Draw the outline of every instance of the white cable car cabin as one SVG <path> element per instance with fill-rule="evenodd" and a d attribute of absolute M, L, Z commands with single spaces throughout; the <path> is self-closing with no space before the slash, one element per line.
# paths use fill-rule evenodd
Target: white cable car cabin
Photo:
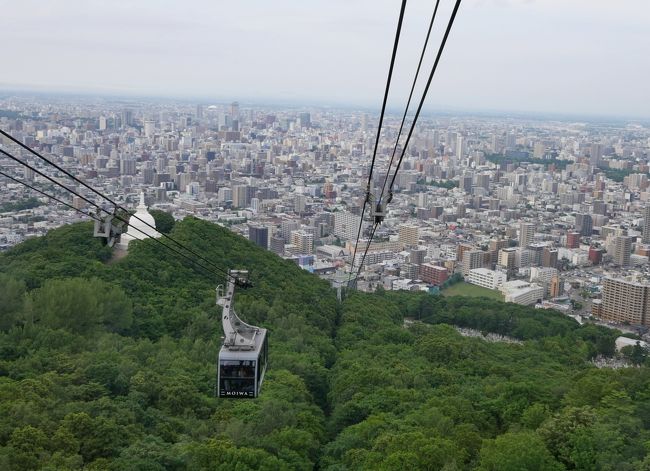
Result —
<path fill-rule="evenodd" d="M 219 353 L 217 373 L 217 395 L 221 398 L 256 398 L 259 394 L 268 363 L 268 353 L 267 330 L 246 324 L 237 316 L 232 305 L 235 287 L 239 283 L 246 282 L 248 271 L 229 270 L 230 276 L 225 295 L 221 286 L 217 288 L 217 304 L 223 307 L 222 324 L 224 332 L 223 344 Z"/>

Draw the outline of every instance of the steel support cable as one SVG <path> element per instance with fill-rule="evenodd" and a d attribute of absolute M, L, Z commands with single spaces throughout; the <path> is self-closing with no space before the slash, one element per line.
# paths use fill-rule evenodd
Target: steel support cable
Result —
<path fill-rule="evenodd" d="M 383 196 L 390 174 L 390 172 L 403 129 L 414 91 L 421 68 L 422 63 L 426 52 L 430 36 L 435 20 L 439 5 L 440 0 L 436 0 L 436 2 L 430 22 L 417 67 L 410 91 L 395 143 L 388 166 L 388 167 L 380 195 L 377 201 L 382 201 Z"/>
<path fill-rule="evenodd" d="M 375 232 L 379 224 L 377 221 L 374 225 L 369 237 L 367 244 L 359 265 L 357 273 L 355 277 L 355 283 L 357 282 L 356 281 L 360 275 L 365 259 L 371 244 L 374 237 Z"/>
<path fill-rule="evenodd" d="M 364 201 L 361 213 L 361 218 L 356 239 L 348 283 L 350 282 L 351 276 L 354 266 L 354 261 L 363 224 L 363 219 L 366 207 L 369 199 L 372 181 L 372 175 L 374 167 L 378 145 L 380 137 L 391 80 L 400 37 L 404 14 L 407 0 L 402 0 L 400 12 L 394 42 L 387 80 L 383 100 L 378 127 L 371 163 Z"/>
<path fill-rule="evenodd" d="M 38 189 L 21 180 L 17 179 L 10 175 L 0 170 L 0 175 L 1 175 L 38 193 L 63 205 L 93 219 L 101 222 L 102 220 L 95 216 L 91 214 L 83 212 L 81 209 L 77 208 L 70 204 L 56 197 Z"/>
<path fill-rule="evenodd" d="M 120 205 L 94 188 L 78 178 L 54 162 L 48 159 L 38 152 L 32 149 L 15 138 L 5 131 L 0 128 L 0 134 L 11 140 L 11 141 L 20 146 L 63 173 L 67 176 L 90 190 L 97 195 L 111 203 L 114 207 L 122 210 L 128 213 L 129 210 Z M 196 257 L 208 264 L 228 278 L 238 281 L 238 280 L 220 267 L 191 249 L 190 249 L 166 234 L 159 233 L 164 237 Z M 156 228 L 147 222 L 135 215 L 130 216 L 144 224 L 151 229 L 156 230 Z"/>
<path fill-rule="evenodd" d="M 128 220 L 103 208 L 96 203 L 83 196 L 72 189 L 66 186 L 27 163 L 21 160 L 4 150 L 0 149 L 0 153 L 1 153 L 31 170 L 44 178 L 85 201 L 99 210 L 111 215 L 125 224 L 129 224 Z M 158 238 L 152 237 L 141 229 L 134 227 L 134 229 L 147 237 L 152 239 L 159 244 L 202 268 L 207 272 L 216 277 L 223 276 L 223 275 L 212 270 L 171 246 L 162 243 Z M 228 277 L 235 279 L 232 275 L 228 274 Z"/>
<path fill-rule="evenodd" d="M 425 99 L 433 78 L 446 43 L 452 27 L 461 2 L 461 0 L 456 0 L 456 2 L 446 29 L 435 59 L 434 63 L 424 90 L 408 134 L 394 173 L 389 188 L 388 202 L 390 202 L 392 195 L 392 189 L 394 185 L 396 177 L 409 143 L 411 137 L 424 103 Z"/>

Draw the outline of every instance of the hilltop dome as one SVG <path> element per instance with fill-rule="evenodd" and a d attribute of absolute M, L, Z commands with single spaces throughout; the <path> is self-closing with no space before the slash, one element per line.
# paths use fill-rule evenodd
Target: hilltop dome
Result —
<path fill-rule="evenodd" d="M 147 210 L 144 200 L 144 193 L 140 192 L 140 203 L 137 208 L 136 212 L 129 220 L 129 224 L 127 232 L 122 234 L 119 245 L 122 249 L 127 249 L 129 244 L 133 240 L 141 240 L 150 237 L 158 238 L 162 235 L 151 227 L 156 227 L 154 218 Z"/>

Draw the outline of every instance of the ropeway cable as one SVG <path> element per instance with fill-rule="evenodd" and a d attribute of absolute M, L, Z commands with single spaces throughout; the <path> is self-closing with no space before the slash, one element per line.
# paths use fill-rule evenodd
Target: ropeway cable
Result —
<path fill-rule="evenodd" d="M 436 2 L 421 53 L 407 102 L 401 122 L 395 143 L 388 166 L 388 167 L 380 195 L 377 201 L 382 201 L 383 196 L 390 173 L 390 172 L 396 152 L 410 105 L 421 67 L 427 48 L 430 36 L 435 20 L 439 5 L 440 0 L 436 0 Z"/>
<path fill-rule="evenodd" d="M 354 261 L 356 257 L 357 248 L 361 232 L 365 210 L 369 200 L 372 182 L 372 175 L 375 162 L 378 145 L 380 137 L 391 80 L 401 31 L 406 3 L 407 0 L 402 0 L 400 12 L 395 37 L 388 75 L 383 100 L 373 153 L 371 163 L 364 201 L 361 213 L 361 217 L 356 238 L 348 282 L 349 284 L 354 266 Z"/>
<path fill-rule="evenodd" d="M 0 149 L 0 153 L 21 164 L 44 178 L 85 201 L 99 210 L 111 215 L 128 226 L 129 221 L 116 214 L 114 214 L 68 187 L 57 181 L 53 178 L 45 174 L 36 168 L 12 155 L 12 154 L 4 150 Z M 218 278 L 223 275 L 212 270 L 171 246 L 163 243 L 157 238 L 153 237 L 137 227 L 132 227 L 136 230 L 147 237 L 152 239 L 157 243 L 183 257 Z M 229 274 L 227 276 L 237 281 L 238 279 Z M 164 235 L 161 231 L 160 235 Z"/>
<path fill-rule="evenodd" d="M 38 189 L 33 186 L 6 173 L 0 170 L 0 175 L 1 175 L 19 184 L 23 185 L 31 190 L 36 192 L 65 206 L 97 221 L 102 222 L 101 219 L 89 213 L 87 213 L 60 199 L 56 197 Z"/>
<path fill-rule="evenodd" d="M 63 173 L 67 176 L 90 190 L 99 196 L 111 203 L 115 208 L 120 209 L 128 213 L 129 210 L 120 205 L 94 188 L 78 178 L 74 175 L 57 164 L 48 159 L 38 152 L 18 140 L 5 131 L 0 128 L 0 134 L 11 140 L 11 141 L 20 146 Z M 191 249 L 190 249 L 166 234 L 160 232 L 161 235 L 201 260 L 210 265 L 224 276 L 233 280 L 239 283 L 239 279 L 231 275 L 220 267 Z M 131 216 L 153 230 L 157 228 L 135 215 Z M 93 205 L 99 207 L 94 202 Z M 109 212 L 101 208 L 99 208 L 104 211 Z M 17 161 L 22 163 L 22 161 L 18 160 Z"/>
<path fill-rule="evenodd" d="M 391 180 L 388 190 L 388 198 L 387 203 L 391 201 L 392 197 L 392 191 L 395 181 L 398 172 L 409 143 L 411 137 L 423 106 L 425 99 L 438 65 L 452 27 L 461 2 L 461 0 L 456 0 L 456 2 L 446 29 L 439 48 L 435 60 L 416 112 L 404 145 L 401 152 L 396 168 Z"/>

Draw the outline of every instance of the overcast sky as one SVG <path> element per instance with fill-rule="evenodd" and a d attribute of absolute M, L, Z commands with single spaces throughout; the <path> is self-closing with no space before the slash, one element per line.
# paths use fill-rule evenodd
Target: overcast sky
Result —
<path fill-rule="evenodd" d="M 188 97 L 222 100 L 343 104 L 380 108 L 400 4 L 397 0 L 0 0 L 0 41 L 3 53 L 0 69 L 0 88 L 37 88 L 68 91 Z M 427 100 L 431 109 L 478 111 L 513 111 L 650 117 L 650 0 L 464 0 Z M 403 105 L 435 1 L 408 0 L 390 104 L 395 107 Z M 430 65 L 454 0 L 441 0 L 437 33 L 430 48 Z"/>

